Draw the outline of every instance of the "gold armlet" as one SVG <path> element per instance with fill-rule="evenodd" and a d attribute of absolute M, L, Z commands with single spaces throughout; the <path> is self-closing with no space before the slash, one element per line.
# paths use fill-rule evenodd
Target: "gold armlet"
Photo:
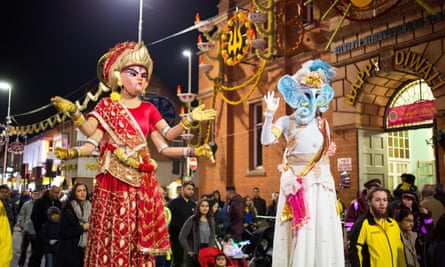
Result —
<path fill-rule="evenodd" d="M 79 114 L 81 115 L 74 118 L 73 116 L 73 120 L 74 126 L 78 127 L 84 123 L 85 122 L 85 118 L 84 118 L 83 114 Z"/>

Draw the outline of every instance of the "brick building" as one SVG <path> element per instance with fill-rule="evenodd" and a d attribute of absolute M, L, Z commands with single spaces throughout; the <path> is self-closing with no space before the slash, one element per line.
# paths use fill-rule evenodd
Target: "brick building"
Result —
<path fill-rule="evenodd" d="M 223 192 L 226 184 L 234 184 L 241 195 L 252 194 L 252 188 L 257 185 L 261 190 L 261 195 L 270 202 L 271 193 L 279 190 L 279 173 L 276 166 L 281 162 L 284 143 L 263 147 L 258 144 L 264 107 L 263 96 L 269 91 L 276 91 L 277 80 L 285 74 L 293 74 L 299 69 L 302 63 L 310 59 L 321 58 L 337 68 L 336 75 L 332 83 L 336 95 L 325 115 L 330 124 L 332 138 L 337 143 L 337 153 L 331 159 L 331 168 L 340 196 L 348 204 L 362 188 L 363 182 L 370 178 L 382 178 L 385 187 L 392 189 L 400 182 L 399 175 L 405 172 L 416 174 L 418 186 L 428 183 L 445 182 L 444 149 L 437 144 L 428 144 L 436 131 L 445 128 L 445 75 L 445 1 L 426 0 L 422 2 L 405 0 L 347 1 L 327 1 L 314 1 L 305 6 L 302 1 L 253 1 L 254 5 L 237 6 L 236 1 L 220 1 L 218 18 L 213 19 L 217 27 L 207 39 L 216 48 L 200 53 L 214 69 L 200 71 L 199 90 L 199 99 L 208 106 L 213 106 L 218 110 L 212 131 L 212 139 L 217 143 L 216 164 L 201 159 L 199 170 L 199 189 L 201 194 L 218 189 Z M 228 36 L 233 21 L 228 23 L 241 10 L 257 11 L 266 14 L 267 21 L 256 26 L 256 37 L 265 39 L 266 47 L 258 49 L 251 48 L 237 65 L 224 58 L 229 50 L 225 50 L 224 35 Z M 281 101 L 275 119 L 292 111 Z M 410 115 L 402 110 L 411 110 Z M 350 176 L 350 187 L 346 180 Z M 239 23 L 240 15 L 234 22 Z M 265 60 L 265 69 L 261 70 Z"/>

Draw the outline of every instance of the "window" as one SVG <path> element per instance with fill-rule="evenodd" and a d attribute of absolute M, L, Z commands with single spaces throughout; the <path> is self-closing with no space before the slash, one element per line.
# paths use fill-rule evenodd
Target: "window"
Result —
<path fill-rule="evenodd" d="M 263 122 L 262 121 L 262 106 L 261 102 L 251 104 L 250 108 L 251 120 L 251 129 L 253 129 L 250 140 L 250 151 L 251 155 L 249 156 L 250 160 L 250 169 L 257 169 L 263 167 L 263 159 L 261 139 L 261 134 Z"/>

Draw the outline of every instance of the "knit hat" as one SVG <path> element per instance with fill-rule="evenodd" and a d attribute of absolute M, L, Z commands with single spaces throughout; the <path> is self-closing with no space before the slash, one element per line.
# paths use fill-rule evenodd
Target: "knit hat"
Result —
<path fill-rule="evenodd" d="M 54 214 L 59 214 L 60 216 L 61 212 L 59 208 L 55 206 L 50 206 L 52 207 L 49 207 L 47 211 L 47 215 L 50 216 Z"/>
<path fill-rule="evenodd" d="M 381 180 L 376 178 L 369 180 L 365 183 L 364 184 L 365 188 L 369 189 L 374 186 L 376 187 L 380 187 L 381 185 Z"/>

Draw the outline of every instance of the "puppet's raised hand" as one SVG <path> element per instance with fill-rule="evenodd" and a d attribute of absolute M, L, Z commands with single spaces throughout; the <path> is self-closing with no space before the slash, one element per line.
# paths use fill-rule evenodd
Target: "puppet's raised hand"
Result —
<path fill-rule="evenodd" d="M 279 97 L 275 98 L 274 95 L 274 91 L 270 91 L 264 96 L 264 100 L 266 104 L 266 112 L 275 113 L 275 112 L 278 108 L 280 99 Z"/>
<path fill-rule="evenodd" d="M 51 98 L 51 101 L 58 111 L 65 113 L 69 113 L 71 115 L 75 114 L 78 110 L 77 106 L 72 102 L 71 101 L 66 99 L 59 96 L 54 96 L 56 97 Z"/>
<path fill-rule="evenodd" d="M 216 114 L 216 110 L 214 109 L 204 109 L 205 105 L 203 103 L 192 110 L 189 115 L 193 122 L 194 121 L 203 121 L 210 120 L 214 118 Z"/>

